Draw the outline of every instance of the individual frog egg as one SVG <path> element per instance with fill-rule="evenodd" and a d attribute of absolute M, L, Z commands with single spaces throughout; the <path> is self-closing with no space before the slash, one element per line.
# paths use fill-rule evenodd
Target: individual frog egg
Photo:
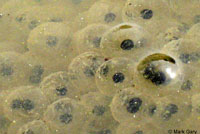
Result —
<path fill-rule="evenodd" d="M 85 107 L 83 105 L 72 99 L 70 99 L 66 97 L 66 98 L 61 99 L 56 101 L 50 105 L 48 107 L 44 115 L 44 119 L 46 123 L 52 132 L 53 133 L 60 134 L 67 133 L 65 132 L 72 134 L 80 134 L 81 131 L 86 120 L 87 115 Z"/>
<path fill-rule="evenodd" d="M 30 83 L 34 85 L 36 84 L 36 85 L 40 83 L 41 82 L 44 75 L 44 71 L 45 71 L 43 66 L 40 64 L 36 64 L 34 65 L 30 65 L 31 71 L 30 70 L 29 83 Z"/>
<path fill-rule="evenodd" d="M 0 11 L 0 23 L 1 27 L 0 32 L 0 40 L 5 41 L 3 40 L 15 41 L 19 40 L 19 33 L 17 33 L 13 30 L 13 26 L 11 22 L 12 21 L 14 17 L 13 17 L 16 12 L 20 9 L 37 5 L 38 3 L 34 0 L 26 1 L 28 0 L 6 0 L 7 2 L 3 5 L 1 6 Z M 18 43 L 20 43 L 19 41 Z"/>
<path fill-rule="evenodd" d="M 130 23 L 123 23 L 116 26 L 115 26 L 109 30 L 102 36 L 100 44 L 101 51 L 103 54 L 104 55 L 108 57 L 113 57 L 130 56 L 134 58 L 135 60 L 142 55 L 143 51 L 148 49 L 147 48 L 151 45 L 151 40 L 147 31 L 146 32 L 143 28 L 136 24 Z"/>
<path fill-rule="evenodd" d="M 105 1 L 99 1 L 95 3 L 94 3 L 88 11 L 87 14 L 88 22 L 89 24 L 94 23 L 100 23 L 110 25 L 114 25 L 118 24 L 122 22 L 121 15 L 121 10 L 123 5 L 121 5 L 121 4 L 117 2 Z"/>
<path fill-rule="evenodd" d="M 26 85 L 28 83 L 27 78 L 29 76 L 27 76 L 29 69 L 28 65 L 27 64 L 23 59 L 21 56 L 21 54 L 14 52 L 2 52 L 0 55 L 0 90 L 8 90 L 13 87 L 24 85 Z"/>
<path fill-rule="evenodd" d="M 98 92 L 91 92 L 87 94 L 82 96 L 81 99 L 81 103 L 87 107 L 89 112 L 87 121 L 86 121 L 82 131 L 84 131 L 81 133 L 86 134 L 91 133 L 98 134 L 98 132 L 106 133 L 111 134 L 115 132 L 115 129 L 117 125 L 118 127 L 118 123 L 113 119 L 111 111 L 109 106 L 112 99 Z"/>
<path fill-rule="evenodd" d="M 178 93 L 169 95 L 164 97 L 156 98 L 155 100 L 156 106 L 156 110 L 153 116 L 152 117 L 153 121 L 157 126 L 157 123 L 161 127 L 166 130 L 175 126 L 180 126 L 183 121 L 190 117 L 191 111 L 191 101 L 189 96 L 181 93 Z"/>
<path fill-rule="evenodd" d="M 20 53 L 22 53 L 26 52 L 26 48 L 22 45 L 18 43 L 10 41 L 3 41 L 1 42 L 0 43 L 0 52 L 12 51 Z"/>
<path fill-rule="evenodd" d="M 127 1 L 122 11 L 122 17 L 124 22 L 132 22 L 137 23 L 144 27 L 151 32 L 152 35 L 155 35 L 161 32 L 168 27 L 171 23 L 175 21 L 176 20 L 173 20 L 171 16 L 172 16 L 171 11 L 166 2 L 159 0 L 147 0 L 149 1 L 143 0 L 127 0 Z M 169 20 L 170 18 L 170 22 Z M 171 21 L 172 20 L 174 21 Z"/>
<path fill-rule="evenodd" d="M 124 88 L 134 86 L 133 77 L 135 77 L 130 74 L 130 66 L 133 66 L 133 64 L 131 60 L 127 58 L 114 58 L 112 59 L 107 61 L 102 64 L 98 69 L 96 73 L 96 84 L 100 92 L 106 95 L 110 96 L 114 96 L 117 91 Z"/>
<path fill-rule="evenodd" d="M 43 78 L 49 74 L 50 72 L 50 70 L 48 70 L 44 63 L 45 62 L 43 62 L 39 59 L 36 58 L 36 57 L 29 54 L 28 53 L 30 52 L 25 52 L 27 53 L 24 53 L 21 57 L 25 60 L 28 65 L 29 69 L 27 73 L 27 77 L 28 83 L 27 85 L 32 85 L 36 86 L 40 84 Z"/>
<path fill-rule="evenodd" d="M 135 122 L 122 122 L 117 129 L 117 133 L 115 134 L 153 134 L 158 133 L 160 134 L 161 132 L 161 128 L 158 127 L 160 126 L 155 126 L 154 124 L 146 122 L 141 123 Z"/>
<path fill-rule="evenodd" d="M 75 44 L 77 48 L 79 51 L 79 53 L 90 51 L 95 51 L 100 52 L 100 44 L 102 36 L 109 28 L 110 27 L 104 24 L 91 24 L 77 32 L 76 34 L 75 32 L 74 38 Z"/>
<path fill-rule="evenodd" d="M 129 87 L 131 88 L 126 88 L 118 91 L 113 98 L 110 107 L 111 107 L 111 111 L 113 116 L 116 121 L 120 122 L 120 123 L 129 121 L 134 122 L 138 121 L 141 123 L 149 120 L 150 122 L 150 116 L 151 118 L 154 114 L 156 110 L 156 106 L 155 103 L 149 95 L 144 93 L 143 90 L 143 88 L 133 88 Z"/>
<path fill-rule="evenodd" d="M 168 6 L 166 2 L 155 0 L 146 1 L 142 0 L 141 1 L 137 0 L 127 0 L 127 1 L 123 10 L 123 19 L 129 21 L 129 20 L 136 21 L 146 20 L 147 21 L 151 19 L 155 19 L 162 18 L 162 15 L 167 13 L 168 15 L 166 17 L 169 15 L 169 11 L 170 11 Z"/>
<path fill-rule="evenodd" d="M 92 91 L 96 91 L 97 87 L 96 86 L 95 79 L 95 75 L 96 71 L 100 65 L 104 62 L 104 57 L 97 53 L 91 52 L 86 52 L 74 58 L 72 62 L 70 64 L 68 69 L 70 77 L 71 77 L 70 81 L 80 90 L 81 94 L 83 94 Z"/>
<path fill-rule="evenodd" d="M 30 9 L 30 7 L 17 11 L 13 18 L 11 22 L 12 28 L 14 32 L 13 33 L 18 37 L 17 41 L 18 40 L 25 43 L 26 45 L 26 41 L 30 32 L 31 31 L 38 26 L 43 23 L 48 22 L 62 22 L 70 18 L 69 15 L 71 11 L 68 11 L 68 9 L 63 7 L 49 6 L 35 6 L 31 7 Z"/>
<path fill-rule="evenodd" d="M 160 51 L 153 53 L 151 52 L 145 56 L 140 59 L 143 59 L 139 61 L 134 68 L 129 70 L 134 71 L 134 78 L 135 86 L 139 88 L 142 84 L 145 90 L 146 88 L 146 92 L 150 93 L 153 95 L 159 96 L 160 93 L 164 91 L 176 91 L 180 90 L 176 87 L 179 87 L 182 82 L 182 80 L 184 76 L 184 69 L 180 60 L 179 60 L 171 54 L 165 53 L 161 51 L 159 52 Z"/>
<path fill-rule="evenodd" d="M 70 27 L 69 28 L 66 24 L 58 22 L 49 22 L 47 23 L 42 24 L 30 32 L 30 33 L 27 43 L 28 41 L 28 48 L 30 51 L 31 52 L 36 55 L 42 59 L 46 59 L 46 61 L 48 57 L 52 62 L 50 63 L 55 64 L 56 64 L 55 61 L 57 60 L 61 60 L 56 62 L 62 62 L 63 65 L 66 66 L 68 65 L 72 58 L 74 58 L 75 53 L 74 52 L 74 47 L 71 42 L 72 38 L 72 35 Z"/>
<path fill-rule="evenodd" d="M 200 38 L 199 40 L 200 36 L 200 32 L 199 34 L 200 30 L 200 23 L 198 23 L 194 25 L 189 29 L 184 38 L 190 40 L 191 40 L 198 44 L 198 46 L 200 46 L 200 42 L 199 44 Z"/>
<path fill-rule="evenodd" d="M 23 87 L 18 87 L 7 96 L 4 102 L 4 113 L 11 121 L 23 119 L 21 120 L 28 120 L 37 119 L 41 117 L 44 111 L 48 104 L 48 103 L 44 95 L 42 94 L 41 89 L 37 88 L 38 87 L 26 86 L 21 86 Z"/>
<path fill-rule="evenodd" d="M 24 125 L 22 125 L 19 129 L 16 134 L 50 134 L 50 133 L 49 129 L 43 121 L 39 120 L 35 120 L 30 122 L 29 122 Z"/>
<path fill-rule="evenodd" d="M 60 72 L 52 73 L 44 78 L 40 84 L 40 87 L 43 93 L 51 103 L 59 99 L 67 97 L 75 99 L 78 99 L 80 95 L 79 90 L 73 86 L 69 79 L 70 79 L 70 77 L 67 72 L 61 71 Z"/>

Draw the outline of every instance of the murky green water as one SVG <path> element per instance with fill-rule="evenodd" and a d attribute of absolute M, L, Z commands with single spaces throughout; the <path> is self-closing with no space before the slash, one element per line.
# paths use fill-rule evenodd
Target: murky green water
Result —
<path fill-rule="evenodd" d="M 196 134 L 200 133 L 199 125 L 200 121 L 200 10 L 200 1 L 196 0 L 0 0 L 0 134 Z"/>

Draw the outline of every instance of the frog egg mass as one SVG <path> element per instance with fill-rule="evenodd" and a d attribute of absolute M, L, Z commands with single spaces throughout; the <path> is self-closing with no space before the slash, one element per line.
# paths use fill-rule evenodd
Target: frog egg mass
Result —
<path fill-rule="evenodd" d="M 0 123 L 0 134 L 174 134 L 180 132 L 187 134 L 200 134 L 200 21 L 200 0 L 194 0 L 0 0 Z"/>

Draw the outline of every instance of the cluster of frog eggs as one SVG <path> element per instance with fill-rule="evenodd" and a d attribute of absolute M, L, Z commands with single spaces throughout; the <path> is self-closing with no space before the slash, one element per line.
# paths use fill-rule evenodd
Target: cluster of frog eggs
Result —
<path fill-rule="evenodd" d="M 196 0 L 191 1 L 187 0 L 179 0 L 175 1 L 167 0 L 86 0 L 82 1 L 74 0 L 57 0 L 53 1 L 49 0 L 1 0 L 0 17 L 1 28 L 0 37 L 0 101 L 0 134 L 163 134 L 168 133 L 167 129 L 182 129 L 199 130 L 198 126 L 200 113 L 200 93 L 199 95 L 200 81 L 199 65 L 200 57 L 200 25 L 199 2 Z"/>

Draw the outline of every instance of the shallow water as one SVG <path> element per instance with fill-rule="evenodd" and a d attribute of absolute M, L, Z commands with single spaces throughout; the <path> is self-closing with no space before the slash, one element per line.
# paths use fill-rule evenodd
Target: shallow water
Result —
<path fill-rule="evenodd" d="M 195 0 L 84 0 L 0 0 L 0 98 L 0 134 L 179 134 L 200 134 L 200 69 L 200 1 Z"/>

